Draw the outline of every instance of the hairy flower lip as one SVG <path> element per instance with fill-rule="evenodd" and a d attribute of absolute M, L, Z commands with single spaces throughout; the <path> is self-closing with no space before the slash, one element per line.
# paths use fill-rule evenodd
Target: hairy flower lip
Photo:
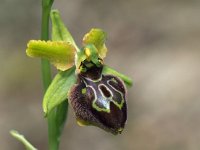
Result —
<path fill-rule="evenodd" d="M 117 77 L 112 75 L 103 75 L 102 72 L 103 66 L 99 67 L 93 66 L 85 72 L 78 74 L 78 79 L 77 83 L 70 91 L 69 95 L 69 99 L 74 110 L 78 122 L 87 125 L 93 125 L 98 127 L 115 135 L 119 134 L 123 131 L 126 121 L 127 117 L 126 94 L 126 90 L 123 81 Z M 101 85 L 104 85 L 105 87 L 101 89 Z"/>

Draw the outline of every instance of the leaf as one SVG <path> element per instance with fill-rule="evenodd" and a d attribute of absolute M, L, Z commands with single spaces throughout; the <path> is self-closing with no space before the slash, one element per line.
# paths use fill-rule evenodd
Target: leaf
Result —
<path fill-rule="evenodd" d="M 96 28 L 94 28 L 90 30 L 89 33 L 85 34 L 84 38 L 83 39 L 83 43 L 84 45 L 91 44 L 95 45 L 96 49 L 97 48 L 99 55 L 102 59 L 106 56 L 107 50 L 106 45 L 105 47 L 106 34 L 103 30 Z"/>
<path fill-rule="evenodd" d="M 55 139 L 53 140 L 58 142 L 56 143 L 60 143 L 60 137 L 61 135 L 66 121 L 68 108 L 68 103 L 66 99 L 65 101 L 64 101 L 60 104 L 56 106 L 52 111 L 51 109 L 51 113 L 50 111 L 48 115 L 48 120 L 49 124 L 48 128 L 51 138 L 49 139 Z"/>
<path fill-rule="evenodd" d="M 70 43 L 76 48 L 77 52 L 79 49 L 76 44 L 70 33 L 62 21 L 58 10 L 52 10 L 51 13 L 52 29 L 52 40 L 55 41 L 65 41 Z"/>
<path fill-rule="evenodd" d="M 120 73 L 113 69 L 108 66 L 104 65 L 103 70 L 103 74 L 109 74 L 114 75 L 120 78 L 124 81 L 127 86 L 131 87 L 133 83 L 132 79 L 125 75 Z"/>
<path fill-rule="evenodd" d="M 67 118 L 68 106 L 68 102 L 66 98 L 61 104 L 56 107 L 55 115 L 56 113 L 55 117 L 56 115 L 56 123 L 57 125 L 56 124 L 58 131 L 59 129 L 59 135 L 60 135 L 64 126 L 65 122 Z"/>
<path fill-rule="evenodd" d="M 11 129 L 10 134 L 14 137 L 19 141 L 22 143 L 23 143 L 27 150 L 38 150 L 28 142 L 23 135 L 19 134 L 17 131 L 13 130 L 12 131 Z"/>
<path fill-rule="evenodd" d="M 76 83 L 75 69 L 74 65 L 73 67 L 65 71 L 62 71 L 57 74 L 50 85 L 46 92 L 44 96 L 43 103 L 43 109 L 46 115 L 48 115 L 49 112 L 58 105 L 60 104 L 68 98 L 68 92 L 72 86 Z"/>
<path fill-rule="evenodd" d="M 73 66 L 74 63 L 75 49 L 72 44 L 66 42 L 60 41 L 55 42 L 51 41 L 30 40 L 27 46 L 26 52 L 28 56 L 33 57 L 38 57 L 47 59 L 58 69 L 63 71 L 66 70 L 72 66 Z"/>

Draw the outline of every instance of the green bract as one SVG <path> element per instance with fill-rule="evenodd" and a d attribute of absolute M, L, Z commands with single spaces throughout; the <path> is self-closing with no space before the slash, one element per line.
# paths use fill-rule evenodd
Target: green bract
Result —
<path fill-rule="evenodd" d="M 51 84 L 47 90 L 44 96 L 43 103 L 43 109 L 46 115 L 55 107 L 61 103 L 69 97 L 66 96 L 68 96 L 67 94 L 71 87 L 76 83 L 75 68 L 76 67 L 73 67 L 69 69 L 68 70 L 59 72 L 54 78 Z"/>
<path fill-rule="evenodd" d="M 76 116 L 79 122 L 88 122 L 85 124 L 92 124 L 115 134 L 121 133 L 126 121 L 126 93 L 123 81 L 124 81 L 126 85 L 131 86 L 133 81 L 128 77 L 103 64 L 103 59 L 106 55 L 107 49 L 105 45 L 106 33 L 100 29 L 94 28 L 89 31 L 83 38 L 83 47 L 79 49 L 68 30 L 63 23 L 57 10 L 53 10 L 51 13 L 52 27 L 52 41 L 39 41 L 33 40 L 29 41 L 26 52 L 28 56 L 44 58 L 50 61 L 59 71 L 48 88 L 44 96 L 43 103 L 43 109 L 46 116 L 53 111 L 59 120 L 59 115 L 61 115 L 60 120 L 58 123 L 58 127 L 63 126 L 66 116 L 65 106 L 67 110 L 67 101 L 70 96 L 70 101 L 73 102 L 73 107 L 75 111 L 76 115 L 82 115 L 80 116 Z M 84 117 L 80 111 L 87 111 L 92 117 L 88 118 L 88 120 L 84 120 Z M 88 87 L 93 89 L 93 96 L 95 96 L 95 90 L 97 93 L 96 98 L 91 98 L 92 94 L 91 90 L 88 91 Z M 83 109 L 84 102 L 76 103 L 82 98 L 88 106 Z M 90 99 L 94 100 L 92 106 L 86 101 Z M 101 111 L 108 113 L 106 117 L 101 115 Z M 100 122 L 103 116 L 105 122 Z M 92 111 L 97 111 L 95 116 Z M 89 120 L 93 117 L 93 122 Z M 97 79 L 93 78 L 97 75 Z M 105 98 L 102 100 L 97 98 Z M 76 106 L 76 104 L 80 104 L 80 106 Z M 114 123 L 118 121 L 118 125 Z M 79 98 L 75 96 L 80 95 Z M 118 114 L 111 114 L 115 112 Z M 110 102 L 107 102 L 108 98 Z M 89 109 L 91 110 L 84 110 Z"/>

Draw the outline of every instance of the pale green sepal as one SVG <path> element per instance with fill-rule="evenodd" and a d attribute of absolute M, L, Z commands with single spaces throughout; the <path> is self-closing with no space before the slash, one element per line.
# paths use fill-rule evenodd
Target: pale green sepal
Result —
<path fill-rule="evenodd" d="M 11 135 L 23 144 L 24 144 L 24 145 L 26 148 L 26 150 L 38 150 L 33 146 L 32 145 L 32 144 L 26 140 L 26 138 L 22 135 L 17 132 L 18 131 L 12 130 L 10 132 Z"/>
<path fill-rule="evenodd" d="M 127 86 L 131 87 L 133 83 L 132 79 L 125 75 L 120 73 L 113 69 L 108 66 L 104 65 L 103 70 L 103 74 L 109 74 L 114 75 L 122 79 Z"/>
<path fill-rule="evenodd" d="M 46 41 L 34 40 L 30 40 L 27 46 L 26 52 L 28 56 L 33 57 L 38 57 L 43 58 L 48 60 L 58 69 L 63 71 L 73 66 L 74 62 L 75 53 L 75 49 L 73 45 L 68 42 L 58 41 Z"/>
<path fill-rule="evenodd" d="M 57 74 L 50 85 L 45 94 L 43 100 L 43 110 L 46 116 L 49 112 L 58 105 L 60 104 L 67 99 L 68 99 L 68 93 L 70 89 L 76 82 L 75 70 L 75 66 L 73 66 L 73 67 L 65 71 L 62 71 Z"/>
<path fill-rule="evenodd" d="M 64 24 L 61 19 L 60 14 L 58 10 L 52 10 L 51 13 L 52 29 L 52 40 L 55 41 L 65 41 L 70 43 L 75 47 L 78 52 L 79 50 L 79 49 L 74 40 L 72 37 L 72 36 Z"/>
<path fill-rule="evenodd" d="M 84 38 L 83 39 L 83 43 L 84 45 L 91 44 L 92 44 L 97 48 L 99 56 L 103 59 L 106 55 L 107 51 L 107 49 L 105 45 L 106 38 L 106 34 L 103 30 L 96 28 L 94 28 L 90 30 L 89 33 L 85 34 Z"/>

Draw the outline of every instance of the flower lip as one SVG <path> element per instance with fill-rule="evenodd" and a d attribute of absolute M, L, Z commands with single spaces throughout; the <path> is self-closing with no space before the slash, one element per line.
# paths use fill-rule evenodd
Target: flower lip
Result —
<path fill-rule="evenodd" d="M 86 72 L 82 72 L 78 74 L 78 83 L 72 88 L 70 92 L 69 99 L 74 110 L 76 115 L 77 120 L 83 124 L 88 125 L 93 125 L 103 129 L 116 135 L 121 133 L 125 125 L 127 117 L 127 109 L 125 97 L 126 93 L 124 84 L 120 79 L 115 76 L 111 75 L 103 75 L 102 70 L 103 66 L 97 68 L 94 64 L 94 67 L 88 68 Z"/>

